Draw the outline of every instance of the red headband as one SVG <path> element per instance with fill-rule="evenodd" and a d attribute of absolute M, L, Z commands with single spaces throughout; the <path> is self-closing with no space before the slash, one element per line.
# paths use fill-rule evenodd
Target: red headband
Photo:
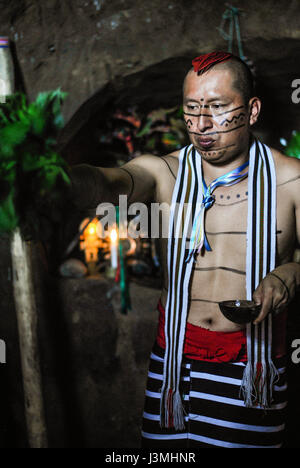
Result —
<path fill-rule="evenodd" d="M 193 59 L 192 64 L 194 68 L 194 71 L 198 73 L 198 74 L 202 71 L 206 71 L 212 66 L 218 63 L 224 62 L 234 56 L 230 53 L 219 51 L 216 52 L 214 52 L 207 54 L 201 55 L 197 58 Z"/>

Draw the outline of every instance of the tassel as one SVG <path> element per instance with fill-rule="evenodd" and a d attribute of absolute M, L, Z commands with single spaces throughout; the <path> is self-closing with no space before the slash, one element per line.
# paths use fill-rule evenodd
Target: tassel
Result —
<path fill-rule="evenodd" d="M 170 387 L 170 389 L 161 392 L 165 394 L 164 395 L 161 399 L 160 404 L 160 427 L 163 428 L 169 428 L 173 427 L 173 391 Z"/>
<path fill-rule="evenodd" d="M 255 383 L 257 391 L 257 398 L 256 405 L 260 405 L 263 409 L 265 409 L 269 407 L 267 392 L 267 388 L 266 381 L 267 373 L 266 364 L 265 362 L 263 363 L 258 363 L 257 366 L 257 372 L 255 380 Z"/>
<path fill-rule="evenodd" d="M 253 400 L 256 399 L 256 391 L 253 378 L 253 371 L 252 366 L 250 361 L 248 361 L 244 371 L 242 382 L 240 390 L 240 394 L 242 393 L 244 400 L 245 406 L 248 407 L 252 407 L 253 405 Z"/>
<path fill-rule="evenodd" d="M 258 362 L 256 366 L 256 372 L 254 382 L 255 387 L 257 390 L 258 393 L 259 391 L 259 390 L 262 378 L 263 370 L 263 366 L 261 362 Z"/>
<path fill-rule="evenodd" d="M 166 415 L 167 423 L 167 427 L 170 428 L 174 426 L 173 421 L 173 390 L 171 389 L 169 389 L 167 396 L 167 401 L 166 405 L 167 411 Z"/>
<path fill-rule="evenodd" d="M 174 392 L 171 388 L 166 393 L 165 397 L 161 401 L 161 419 L 160 424 L 161 428 L 165 428 L 169 429 L 173 428 L 176 430 L 183 430 L 185 427 L 185 421 L 184 417 L 185 413 L 184 410 L 181 396 L 179 390 Z"/>
<path fill-rule="evenodd" d="M 269 371 L 270 373 L 269 380 L 270 378 L 269 385 L 270 403 L 272 403 L 273 399 L 273 389 L 274 385 L 278 382 L 279 378 L 279 372 L 277 368 L 275 366 L 272 360 L 270 360 L 269 365 Z"/>
<path fill-rule="evenodd" d="M 174 426 L 175 430 L 183 430 L 185 427 L 185 421 L 184 417 L 185 413 L 184 410 L 181 396 L 179 390 L 177 390 L 174 395 L 174 409 L 173 407 L 174 414 Z"/>

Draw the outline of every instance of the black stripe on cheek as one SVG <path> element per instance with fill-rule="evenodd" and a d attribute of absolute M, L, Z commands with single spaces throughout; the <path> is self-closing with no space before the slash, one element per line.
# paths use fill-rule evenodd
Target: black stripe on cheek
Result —
<path fill-rule="evenodd" d="M 189 134 L 192 134 L 200 136 L 206 136 L 218 134 L 224 133 L 228 133 L 236 130 L 245 126 L 245 124 L 242 124 L 232 129 L 221 131 L 211 132 L 203 134 L 201 134 L 197 132 L 190 132 L 188 131 Z"/>

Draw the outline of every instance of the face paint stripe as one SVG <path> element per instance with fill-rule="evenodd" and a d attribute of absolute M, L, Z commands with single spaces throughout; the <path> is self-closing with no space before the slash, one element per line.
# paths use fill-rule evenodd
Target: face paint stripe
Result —
<path fill-rule="evenodd" d="M 211 149 L 206 149 L 208 150 L 202 149 L 201 148 L 201 152 L 207 152 L 211 153 L 217 151 L 226 149 L 232 147 L 237 146 L 234 144 L 230 145 L 228 145 L 223 147 L 219 147 Z"/>
<path fill-rule="evenodd" d="M 234 120 L 237 120 L 246 115 L 244 114 L 246 113 L 242 112 L 238 115 L 236 115 L 231 118 L 233 119 L 224 119 L 220 124 L 221 127 L 223 124 L 227 122 L 228 124 L 233 123 Z"/>
<path fill-rule="evenodd" d="M 240 106 L 238 107 L 233 109 L 220 113 L 213 117 L 220 116 L 225 115 L 234 111 L 244 108 L 244 106 Z M 192 117 L 208 116 L 212 117 L 214 116 L 207 114 L 193 114 L 185 112 L 184 113 L 183 111 L 184 115 L 194 116 Z"/>
<path fill-rule="evenodd" d="M 217 117 L 210 114 L 192 114 L 184 112 L 184 115 L 195 117 L 199 117 L 204 116 L 214 118 L 212 117 Z"/>
<path fill-rule="evenodd" d="M 188 131 L 189 135 L 190 134 L 201 136 L 206 136 L 218 134 L 224 133 L 228 133 L 236 130 L 245 126 L 245 124 L 243 124 L 231 129 L 224 131 L 219 131 L 207 133 L 202 133 L 192 132 Z"/>

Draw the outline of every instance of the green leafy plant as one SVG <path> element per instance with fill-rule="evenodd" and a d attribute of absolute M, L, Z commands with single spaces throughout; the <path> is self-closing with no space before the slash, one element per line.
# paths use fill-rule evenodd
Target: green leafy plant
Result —
<path fill-rule="evenodd" d="M 300 159 L 300 132 L 294 132 L 292 137 L 285 150 L 285 153 L 289 156 L 295 157 L 299 159 Z"/>
<path fill-rule="evenodd" d="M 29 103 L 25 95 L 20 92 L 8 97 L 5 103 L 0 105 L 0 233 L 11 232 L 19 225 L 30 237 L 39 236 L 42 228 L 43 217 L 37 216 L 62 196 L 62 193 L 70 182 L 67 172 L 67 166 L 64 160 L 56 151 L 56 142 L 58 131 L 63 125 L 63 119 L 61 113 L 61 104 L 67 95 L 58 89 L 54 91 L 40 93 L 34 102 Z"/>

